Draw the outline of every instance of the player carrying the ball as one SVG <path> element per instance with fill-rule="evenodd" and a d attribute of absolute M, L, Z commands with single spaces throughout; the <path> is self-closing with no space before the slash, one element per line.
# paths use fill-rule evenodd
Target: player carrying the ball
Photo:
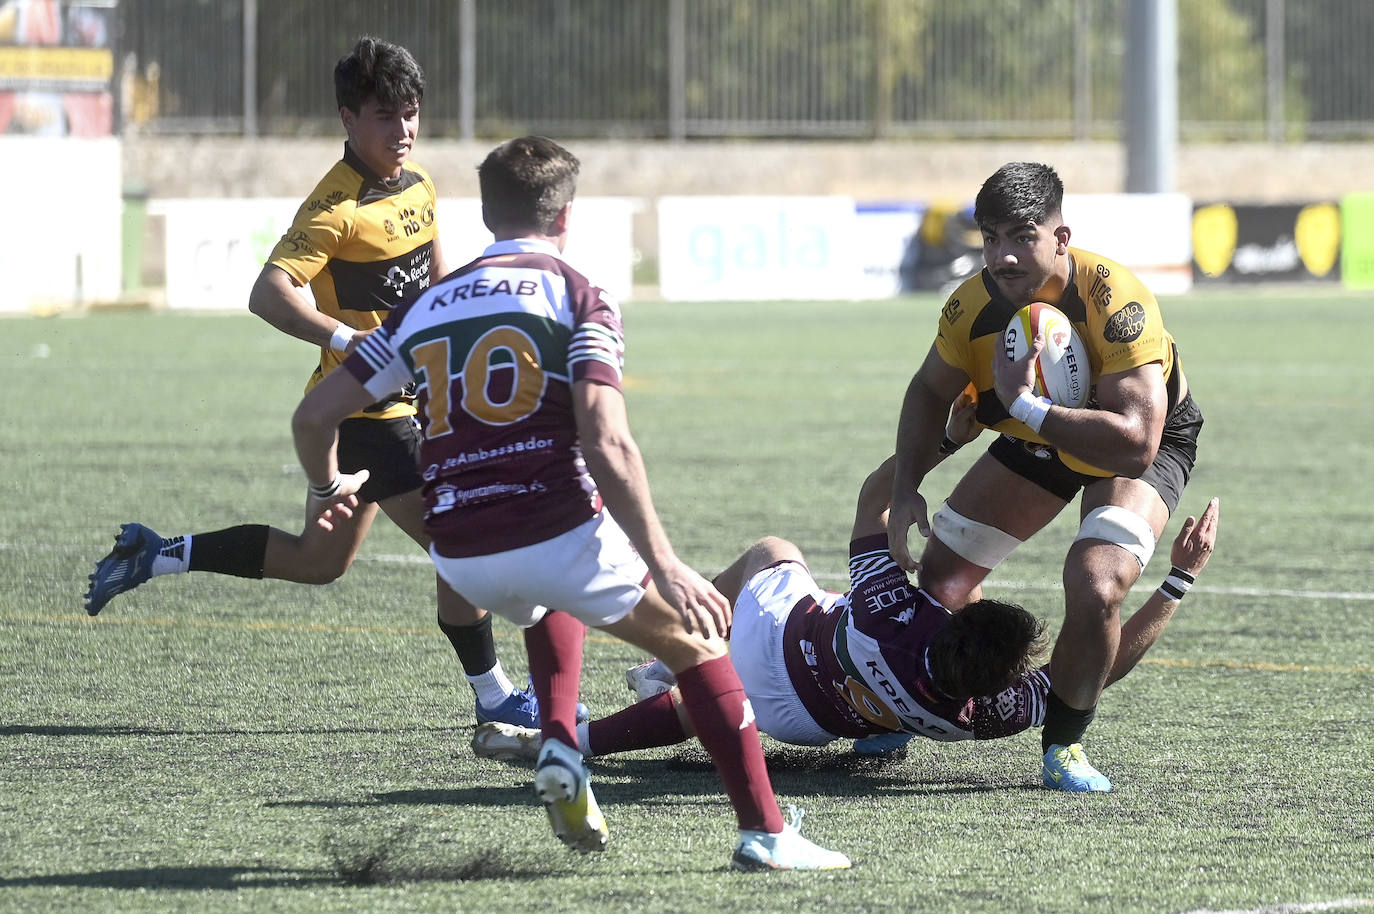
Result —
<path fill-rule="evenodd" d="M 943 605 L 954 610 L 979 597 L 983 579 L 1022 542 L 1046 525 L 1081 491 L 1080 528 L 1064 562 L 1065 616 L 1050 662 L 1052 684 L 1042 731 L 1043 781 L 1048 788 L 1078 792 L 1110 790 L 1111 782 L 1088 762 L 1080 745 L 1118 652 L 1121 604 L 1148 561 L 1191 473 L 1203 417 L 1190 395 L 1173 339 L 1164 326 L 1156 299 L 1140 280 L 1117 262 L 1069 245 L 1071 231 L 1062 218 L 1063 183 L 1051 166 L 1025 162 L 1005 164 L 984 183 L 975 200 L 975 218 L 982 232 L 985 269 L 959 286 L 942 309 L 935 341 L 907 389 L 899 420 L 889 530 L 891 553 L 903 568 L 919 571 L 919 585 Z M 1035 361 L 1045 344 L 1038 336 L 1025 356 L 1013 362 L 1004 354 L 1004 330 L 1020 309 L 1034 302 L 1048 303 L 1068 316 L 1089 352 L 1091 393 L 1082 408 L 1067 408 L 1033 395 Z M 926 473 L 939 461 L 949 407 L 971 382 L 978 394 L 977 419 L 1001 434 L 967 472 L 932 517 L 920 489 Z M 907 537 L 912 525 L 928 540 L 918 562 L 909 551 Z M 1171 586 L 1185 590 L 1191 582 L 1170 575 Z"/>

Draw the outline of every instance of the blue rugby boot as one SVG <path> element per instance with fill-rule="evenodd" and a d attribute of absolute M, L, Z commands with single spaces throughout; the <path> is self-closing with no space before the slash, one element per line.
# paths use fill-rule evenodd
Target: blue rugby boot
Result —
<path fill-rule="evenodd" d="M 504 723 L 519 727 L 537 730 L 541 728 L 538 700 L 531 683 L 524 689 L 513 692 L 502 702 L 491 708 L 483 706 L 480 702 L 476 702 L 476 718 L 479 725 L 494 722 Z M 590 713 L 585 704 L 578 702 L 575 718 L 579 724 L 589 719 Z"/>
<path fill-rule="evenodd" d="M 121 525 L 121 530 L 115 539 L 115 546 L 109 554 L 97 562 L 95 570 L 89 577 L 90 586 L 85 596 L 85 608 L 90 616 L 96 616 L 113 597 L 137 587 L 149 579 L 154 558 L 158 555 L 163 539 L 152 530 L 138 523 L 129 523 Z"/>

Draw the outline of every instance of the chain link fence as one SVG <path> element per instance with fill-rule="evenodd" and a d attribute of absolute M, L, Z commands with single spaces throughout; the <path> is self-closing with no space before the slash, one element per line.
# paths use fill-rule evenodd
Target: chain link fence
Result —
<path fill-rule="evenodd" d="M 567 137 L 722 138 L 1115 138 L 1121 135 L 1124 58 L 1130 41 L 1124 0 L 343 0 L 121 0 L 119 113 L 124 131 L 290 136 L 334 133 L 338 123 L 332 88 L 332 65 L 364 33 L 407 45 L 427 71 L 426 134 L 467 139 L 531 131 Z M 1367 0 L 1178 0 L 1180 135 L 1185 140 L 1365 139 L 1374 134 L 1374 57 L 1374 4 Z"/>

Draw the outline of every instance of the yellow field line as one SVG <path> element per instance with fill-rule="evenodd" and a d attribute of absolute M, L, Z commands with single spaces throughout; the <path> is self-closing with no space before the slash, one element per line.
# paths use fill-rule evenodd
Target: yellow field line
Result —
<path fill-rule="evenodd" d="M 1180 668 L 1209 668 L 1213 667 L 1253 671 L 1374 674 L 1374 667 L 1297 664 L 1279 664 L 1263 662 L 1215 661 L 1198 661 L 1164 658 L 1152 658 L 1146 657 L 1139 663 Z"/>
<path fill-rule="evenodd" d="M 247 620 L 225 621 L 205 619 L 110 616 L 92 617 L 79 615 L 57 616 L 32 613 L 0 612 L 0 622 L 31 622 L 52 625 L 135 626 L 155 628 L 194 628 L 226 630 L 350 634 L 375 634 L 395 636 L 435 636 L 435 627 L 349 625 L 338 623 L 310 623 L 267 620 Z M 1213 660 L 1190 660 L 1146 657 L 1139 663 L 1185 669 L 1220 668 L 1248 671 L 1344 674 L 1374 674 L 1374 666 L 1347 666 Z M 520 639 L 518 633 L 508 627 L 493 628 L 494 637 L 512 640 Z M 618 643 L 615 638 L 589 630 L 587 640 L 602 644 Z"/>

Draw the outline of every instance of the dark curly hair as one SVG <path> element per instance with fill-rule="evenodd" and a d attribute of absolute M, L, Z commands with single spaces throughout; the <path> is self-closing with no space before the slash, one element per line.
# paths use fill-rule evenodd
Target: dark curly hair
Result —
<path fill-rule="evenodd" d="M 1063 182 L 1053 168 L 1046 164 L 1026 162 L 1013 162 L 1004 165 L 984 182 L 975 199 L 974 218 L 980 228 L 987 229 L 998 224 L 1030 222 L 1038 225 L 1045 224 L 1051 216 L 1062 213 Z"/>
<path fill-rule="evenodd" d="M 1019 605 L 983 598 L 952 614 L 950 622 L 932 638 L 928 654 L 931 672 L 938 687 L 952 698 L 967 698 L 993 695 L 1005 689 L 1019 676 L 1040 666 L 1048 647 L 1045 624 Z"/>
<path fill-rule="evenodd" d="M 358 113 L 369 98 L 373 96 L 382 107 L 397 109 L 421 102 L 427 85 L 422 69 L 406 48 L 372 36 L 364 36 L 358 40 L 350 54 L 338 60 L 334 72 L 335 93 L 338 106 Z"/>

